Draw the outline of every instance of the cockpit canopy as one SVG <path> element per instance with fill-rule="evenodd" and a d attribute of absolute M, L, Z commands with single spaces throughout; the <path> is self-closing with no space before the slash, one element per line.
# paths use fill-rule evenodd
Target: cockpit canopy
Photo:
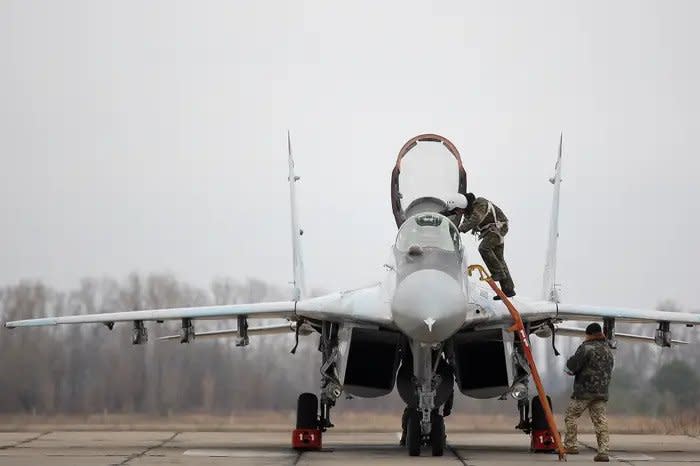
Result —
<path fill-rule="evenodd" d="M 443 212 L 447 198 L 457 193 L 466 195 L 467 184 L 466 173 L 456 147 L 444 137 L 433 134 L 422 134 L 411 139 L 400 149 L 391 179 L 391 196 L 392 208 L 396 223 L 400 227 L 405 220 L 413 215 L 423 212 Z M 461 213 L 455 213 L 451 220 L 457 224 L 461 219 Z"/>
<path fill-rule="evenodd" d="M 427 248 L 433 248 L 451 252 L 459 252 L 462 248 L 459 232 L 453 223 L 445 216 L 435 213 L 421 213 L 408 218 L 401 226 L 397 235 L 395 246 L 398 252 L 407 253 L 412 247 Z"/>

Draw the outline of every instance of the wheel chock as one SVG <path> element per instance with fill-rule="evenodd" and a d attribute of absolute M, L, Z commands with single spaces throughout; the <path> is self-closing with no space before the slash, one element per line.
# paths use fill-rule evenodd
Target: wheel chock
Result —
<path fill-rule="evenodd" d="M 533 430 L 531 434 L 531 443 L 530 450 L 533 452 L 556 452 L 556 443 L 553 436 L 552 432 L 548 429 L 542 429 L 540 430 Z"/>
<path fill-rule="evenodd" d="M 322 446 L 322 431 L 319 429 L 295 429 L 292 433 L 292 448 L 301 451 L 314 451 L 321 450 Z"/>

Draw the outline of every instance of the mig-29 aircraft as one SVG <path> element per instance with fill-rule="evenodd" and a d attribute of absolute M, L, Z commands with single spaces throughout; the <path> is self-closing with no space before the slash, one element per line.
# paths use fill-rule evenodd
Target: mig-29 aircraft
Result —
<path fill-rule="evenodd" d="M 468 262 L 458 228 L 462 211 L 452 209 L 456 193 L 467 194 L 467 176 L 458 149 L 442 135 L 426 134 L 411 138 L 400 151 L 391 178 L 391 203 L 398 230 L 384 280 L 375 286 L 307 298 L 295 192 L 297 181 L 289 138 L 289 176 L 293 262 L 293 298 L 287 301 L 149 310 L 42 318 L 7 322 L 7 328 L 100 323 L 111 329 L 117 323 L 131 323 L 133 344 L 143 344 L 148 340 L 146 321 L 180 320 L 181 334 L 165 338 L 187 343 L 196 338 L 234 336 L 238 346 L 248 345 L 250 335 L 295 332 L 297 337 L 318 333 L 322 379 L 318 397 L 310 393 L 300 394 L 297 409 L 297 428 L 316 429 L 320 432 L 332 426 L 329 413 L 342 392 L 357 397 L 380 397 L 397 390 L 407 406 L 404 416 L 404 442 L 411 456 L 420 455 L 421 445 L 430 445 L 433 456 L 442 456 L 445 445 L 445 427 L 441 409 L 452 396 L 455 383 L 461 394 L 480 399 L 502 397 L 508 394 L 519 400 L 519 406 L 527 405 L 529 373 L 517 335 L 508 331 L 513 319 L 502 301 L 493 301 L 494 292 L 482 281 L 467 276 Z M 699 314 L 578 305 L 561 302 L 555 283 L 559 196 L 561 177 L 561 141 L 553 179 L 554 193 L 542 299 L 511 298 L 525 323 L 527 333 L 543 337 L 583 334 L 583 329 L 558 325 L 564 322 L 602 320 L 608 341 L 614 347 L 617 338 L 652 342 L 665 348 L 672 345 L 671 324 L 699 325 Z M 615 333 L 617 321 L 657 324 L 655 338 Z M 195 333 L 194 323 L 201 319 L 228 319 L 237 318 L 237 329 Z M 249 327 L 249 319 L 287 319 L 280 324 Z M 521 426 L 527 430 L 527 417 L 521 408 Z"/>

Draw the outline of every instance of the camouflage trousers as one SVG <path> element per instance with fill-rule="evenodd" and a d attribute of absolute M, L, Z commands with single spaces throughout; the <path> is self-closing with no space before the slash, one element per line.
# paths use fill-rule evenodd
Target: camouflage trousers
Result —
<path fill-rule="evenodd" d="M 564 444 L 565 448 L 577 448 L 577 420 L 587 408 L 594 427 L 598 446 L 598 453 L 609 454 L 609 435 L 606 411 L 606 400 L 579 400 L 571 399 L 565 415 L 566 434 Z"/>
<path fill-rule="evenodd" d="M 502 235 L 491 231 L 484 234 L 478 248 L 480 254 L 490 273 L 495 281 L 499 281 L 504 292 L 513 291 L 514 285 L 507 265 L 504 258 L 504 243 L 503 236 L 507 233 L 508 229 L 507 225 L 504 225 L 501 230 Z"/>

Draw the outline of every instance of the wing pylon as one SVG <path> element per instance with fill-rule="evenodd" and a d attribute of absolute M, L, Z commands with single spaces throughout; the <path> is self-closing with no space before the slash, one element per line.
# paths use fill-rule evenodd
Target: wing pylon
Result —
<path fill-rule="evenodd" d="M 251 336 L 254 335 L 273 335 L 289 333 L 296 333 L 297 322 L 286 322 L 288 323 L 251 327 L 247 328 L 247 334 Z M 240 329 L 236 328 L 234 329 L 227 329 L 199 332 L 194 335 L 196 339 L 208 339 L 226 337 L 241 337 Z M 171 340 L 182 340 L 182 335 L 179 334 L 175 335 L 170 335 L 159 337 L 158 340 L 166 341 Z M 310 331 L 307 329 L 300 329 L 300 334 L 306 334 Z"/>

